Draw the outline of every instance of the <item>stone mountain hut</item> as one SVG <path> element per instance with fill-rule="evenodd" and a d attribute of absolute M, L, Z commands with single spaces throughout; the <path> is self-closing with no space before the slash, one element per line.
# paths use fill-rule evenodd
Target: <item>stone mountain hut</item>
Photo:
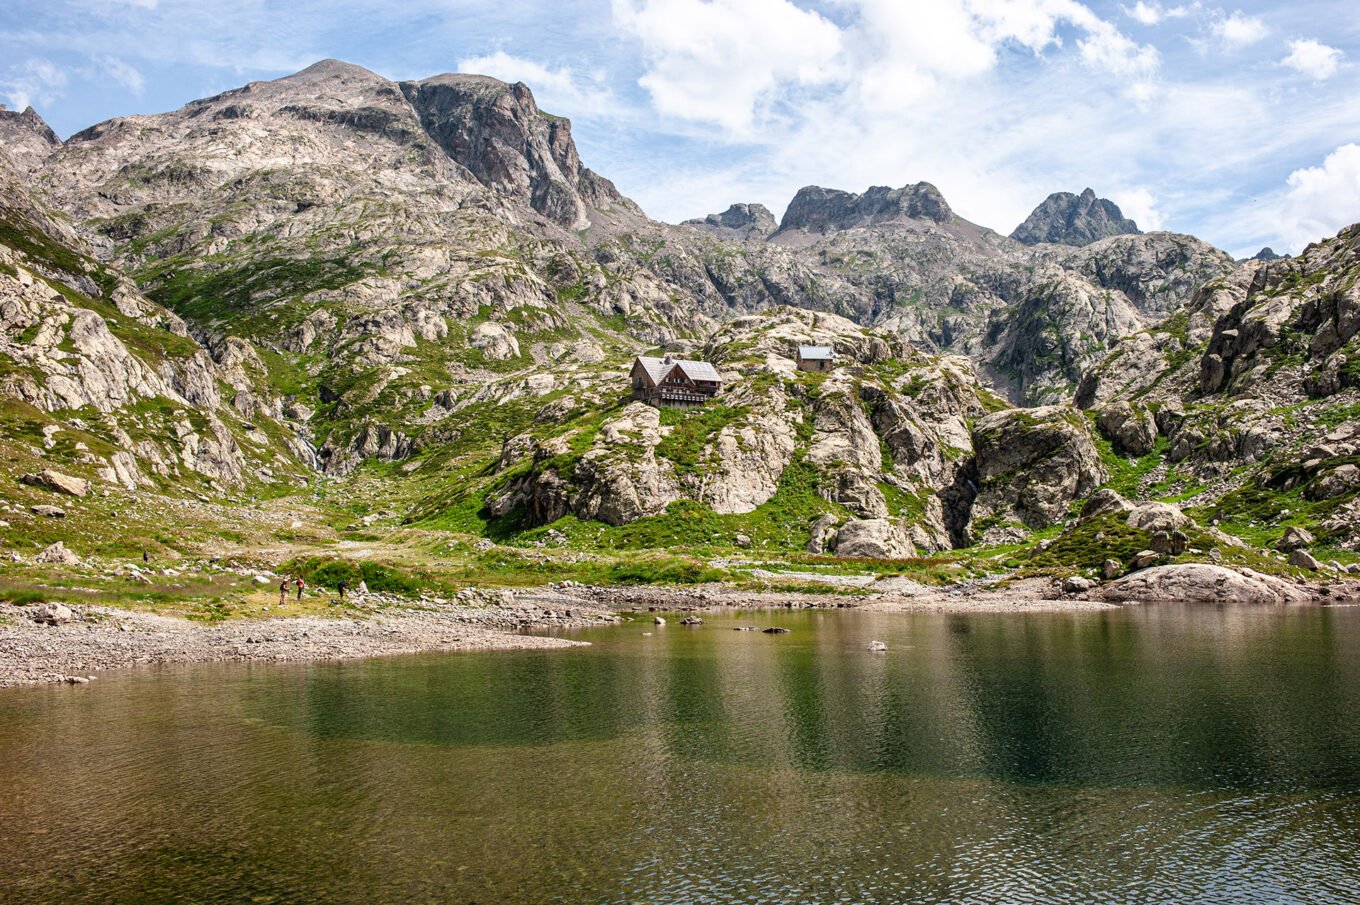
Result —
<path fill-rule="evenodd" d="M 637 357 L 630 372 L 633 398 L 658 407 L 700 407 L 716 394 L 722 385 L 722 379 L 716 368 L 708 362 L 676 359 L 668 355 L 663 358 Z"/>
<path fill-rule="evenodd" d="M 827 346 L 799 345 L 797 356 L 797 367 L 799 371 L 820 372 L 829 371 L 835 367 L 835 352 L 833 347 Z"/>

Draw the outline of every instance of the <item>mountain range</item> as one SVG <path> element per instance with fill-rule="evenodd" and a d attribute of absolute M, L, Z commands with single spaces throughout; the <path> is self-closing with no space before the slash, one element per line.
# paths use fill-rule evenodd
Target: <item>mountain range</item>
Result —
<path fill-rule="evenodd" d="M 948 554 L 957 578 L 1030 570 L 1113 579 L 1150 550 L 1160 562 L 1201 559 L 1293 575 L 1355 563 L 1360 540 L 1360 226 L 1284 259 L 1265 252 L 1244 263 L 1190 235 L 1144 231 L 1094 191 L 1053 194 L 1007 237 L 963 219 L 929 182 L 854 191 L 806 186 L 778 219 L 754 202 L 675 225 L 655 221 L 579 158 L 569 121 L 540 110 L 529 87 L 466 74 L 397 82 L 332 59 L 283 79 L 252 83 L 167 113 L 109 119 L 61 141 L 34 111 L 0 111 L 0 437 L 11 527 L 4 542 L 16 555 L 59 538 L 88 554 L 110 554 L 145 539 L 174 556 L 268 541 L 327 547 L 348 539 L 447 552 L 451 543 L 551 557 L 662 549 L 895 558 Z M 727 384 L 713 404 L 687 414 L 628 401 L 627 365 L 649 350 L 714 361 Z M 269 527 L 264 536 L 227 527 L 287 499 L 321 514 L 326 530 Z M 52 471 L 92 482 L 59 520 L 32 510 L 50 502 Z M 828 375 L 795 370 L 796 346 L 834 345 L 840 365 Z"/>

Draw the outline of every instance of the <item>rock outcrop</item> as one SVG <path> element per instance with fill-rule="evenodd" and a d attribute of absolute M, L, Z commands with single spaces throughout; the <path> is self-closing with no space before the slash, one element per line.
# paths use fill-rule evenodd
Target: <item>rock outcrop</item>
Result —
<path fill-rule="evenodd" d="M 0 104 L 0 148 L 4 149 L 20 172 L 27 174 L 37 170 L 48 157 L 61 146 L 62 142 L 56 134 L 31 106 L 17 113 Z"/>
<path fill-rule="evenodd" d="M 684 221 L 683 225 L 694 226 L 720 238 L 741 240 L 764 239 L 774 233 L 779 227 L 778 222 L 764 205 L 756 204 L 734 203 L 725 211 L 719 214 L 710 214 L 705 217 Z"/>
<path fill-rule="evenodd" d="M 1107 199 L 1097 197 L 1092 189 L 1087 188 L 1079 195 L 1063 192 L 1050 194 L 1011 234 L 1011 238 L 1028 245 L 1044 243 L 1084 246 L 1110 236 L 1140 232 L 1135 222 L 1124 217 L 1119 207 Z"/>
<path fill-rule="evenodd" d="M 836 537 L 835 552 L 839 556 L 881 559 L 897 559 L 915 556 L 915 551 L 910 541 L 900 526 L 887 519 L 859 519 L 849 521 L 840 528 Z"/>
<path fill-rule="evenodd" d="M 939 224 L 948 222 L 952 215 L 951 209 L 937 188 L 929 183 L 923 182 L 893 190 L 885 186 L 873 186 L 861 194 L 813 186 L 801 188 L 790 203 L 780 223 L 778 233 L 797 231 L 824 233 L 892 222 L 913 221 L 925 224 Z"/>
<path fill-rule="evenodd" d="M 1107 477 L 1085 417 L 1070 407 L 1051 406 L 1034 409 L 1007 410 L 980 419 L 973 432 L 978 492 L 972 508 L 972 525 L 986 540 L 988 532 L 1014 524 L 1033 530 L 1046 527 L 1062 519 L 1072 503 L 1087 498 Z"/>
<path fill-rule="evenodd" d="M 1148 603 L 1171 602 L 1228 604 L 1296 604 L 1312 602 L 1313 597 L 1307 590 L 1284 580 L 1248 569 L 1236 570 L 1210 564 L 1195 563 L 1157 566 L 1141 570 L 1103 586 L 1098 592 L 1102 600 L 1121 603 Z"/>

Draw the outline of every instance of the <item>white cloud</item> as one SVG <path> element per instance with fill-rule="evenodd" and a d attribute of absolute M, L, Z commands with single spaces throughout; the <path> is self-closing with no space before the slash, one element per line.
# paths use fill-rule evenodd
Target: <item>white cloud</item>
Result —
<path fill-rule="evenodd" d="M 1164 218 L 1157 208 L 1158 200 L 1147 187 L 1139 186 L 1110 193 L 1109 197 L 1121 210 L 1125 217 L 1132 218 L 1143 231 L 1155 231 L 1161 229 L 1164 224 Z"/>
<path fill-rule="evenodd" d="M 67 76 L 61 69 L 49 61 L 41 58 L 33 58 L 21 63 L 10 66 L 5 75 L 0 78 L 0 95 L 4 96 L 12 108 L 21 110 L 28 106 L 50 104 L 61 95 L 67 84 Z"/>
<path fill-rule="evenodd" d="M 1270 31 L 1260 18 L 1245 15 L 1240 11 L 1234 11 L 1230 16 L 1216 20 L 1211 27 L 1212 31 L 1228 49 L 1236 49 L 1254 44 L 1265 38 Z"/>
<path fill-rule="evenodd" d="M 663 115 L 716 123 L 733 133 L 748 132 L 781 87 L 824 83 L 831 78 L 841 49 L 841 33 L 831 22 L 786 0 L 641 0 L 612 0 L 616 25 L 641 40 L 648 67 L 638 83 L 650 93 L 653 105 Z"/>
<path fill-rule="evenodd" d="M 1311 39 L 1290 41 L 1290 53 L 1281 63 L 1318 81 L 1326 80 L 1337 73 L 1342 55 L 1341 51 Z"/>
<path fill-rule="evenodd" d="M 96 60 L 100 75 L 106 76 L 124 87 L 134 95 L 140 97 L 143 93 L 145 87 L 144 78 L 137 69 L 116 57 L 108 56 L 102 56 Z"/>
<path fill-rule="evenodd" d="M 750 136 L 755 126 L 778 118 L 784 104 L 799 99 L 804 107 L 818 103 L 857 107 L 862 113 L 881 115 L 912 110 L 951 83 L 985 78 L 995 70 L 1005 49 L 1021 49 L 1037 55 L 1063 47 L 1059 26 L 1073 26 L 1078 32 L 1078 58 L 1087 68 L 1120 81 L 1120 88 L 1138 103 L 1146 103 L 1156 91 L 1151 82 L 1161 58 L 1154 46 L 1137 44 L 1078 0 L 932 0 L 928 3 L 904 3 L 899 0 L 827 0 L 843 14 L 841 26 L 787 0 L 613 0 L 616 23 L 641 43 L 646 70 L 639 82 L 650 94 L 654 108 L 663 115 L 718 124 L 732 136 Z"/>
<path fill-rule="evenodd" d="M 1106 23 L 1100 23 L 1099 27 L 1093 28 L 1089 36 L 1078 41 L 1081 57 L 1092 68 L 1105 71 L 1123 79 L 1144 79 L 1155 73 L 1159 66 L 1160 56 L 1156 48 L 1149 45 L 1139 45 Z"/>
<path fill-rule="evenodd" d="M 1280 235 L 1284 238 L 1290 251 L 1296 252 L 1309 242 L 1331 236 L 1344 227 L 1360 220 L 1360 144 L 1347 144 L 1339 147 L 1325 158 L 1321 166 L 1299 169 L 1290 174 L 1286 182 L 1287 188 L 1277 215 Z"/>
<path fill-rule="evenodd" d="M 1199 3 L 1172 7 L 1165 7 L 1156 2 L 1146 2 L 1140 0 L 1132 7 L 1123 7 L 1124 13 L 1128 16 L 1141 24 L 1149 26 L 1157 25 L 1164 20 L 1184 18 L 1199 7 Z"/>
<path fill-rule="evenodd" d="M 459 72 L 486 75 L 508 82 L 524 82 L 531 88 L 539 105 L 550 111 L 578 117 L 586 117 L 614 114 L 620 112 L 620 105 L 604 82 L 604 74 L 597 72 L 585 77 L 569 67 L 554 68 L 535 61 L 513 56 L 502 50 L 491 54 L 459 60 L 457 67 Z"/>

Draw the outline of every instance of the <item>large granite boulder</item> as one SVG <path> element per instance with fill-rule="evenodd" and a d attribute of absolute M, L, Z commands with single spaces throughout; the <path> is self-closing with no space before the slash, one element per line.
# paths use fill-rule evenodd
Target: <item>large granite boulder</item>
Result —
<path fill-rule="evenodd" d="M 835 553 L 840 556 L 880 559 L 897 559 L 915 556 L 915 550 L 905 532 L 899 524 L 887 519 L 850 520 L 838 530 L 835 541 Z"/>
<path fill-rule="evenodd" d="M 1008 410 L 988 415 L 977 423 L 972 436 L 976 456 L 978 493 L 972 512 L 973 523 L 998 518 L 1021 523 L 1031 529 L 1042 529 L 1064 518 L 1073 502 L 1089 496 L 1107 477 L 1084 415 L 1067 406 L 1049 406 L 1032 409 Z"/>

